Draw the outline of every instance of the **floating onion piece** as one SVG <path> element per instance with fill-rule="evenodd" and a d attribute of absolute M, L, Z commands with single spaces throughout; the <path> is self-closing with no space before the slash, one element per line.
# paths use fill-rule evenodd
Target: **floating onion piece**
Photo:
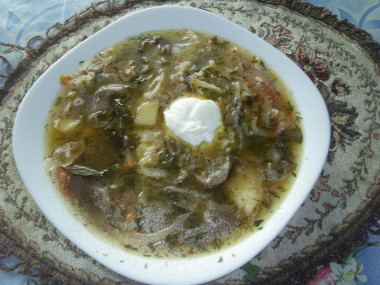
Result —
<path fill-rule="evenodd" d="M 189 215 L 190 214 L 187 214 L 180 217 L 172 224 L 168 227 L 155 233 L 133 233 L 125 231 L 119 232 L 118 231 L 118 235 L 121 241 L 127 244 L 129 244 L 135 246 L 143 246 L 149 243 L 150 243 L 165 239 L 166 237 L 175 231 L 182 225 L 184 221 Z"/>
<path fill-rule="evenodd" d="M 64 167 L 63 168 L 69 171 L 73 174 L 84 176 L 101 176 L 105 174 L 108 170 L 101 170 L 101 171 L 84 166 L 75 164 L 71 164 L 71 165 Z"/>
<path fill-rule="evenodd" d="M 211 195 L 207 193 L 203 193 L 191 190 L 188 190 L 184 188 L 176 186 L 169 186 L 164 189 L 166 191 L 168 191 L 183 194 L 187 195 L 190 197 L 194 198 L 199 199 L 199 198 L 204 199 L 210 198 Z"/>
<path fill-rule="evenodd" d="M 212 84 L 208 83 L 205 81 L 200 80 L 195 78 L 192 82 L 196 88 L 197 87 L 208 89 L 217 92 L 218 94 L 222 94 L 223 93 L 223 89 Z"/>
<path fill-rule="evenodd" d="M 159 76 L 154 79 L 148 88 L 148 91 L 144 93 L 144 96 L 149 99 L 154 97 L 159 94 L 158 93 L 158 92 L 161 87 L 163 80 L 165 76 L 165 74 L 163 71 Z"/>
<path fill-rule="evenodd" d="M 151 168 L 141 167 L 141 172 L 146 176 L 154 178 L 160 178 L 167 177 L 169 174 L 167 170 L 163 169 L 155 168 Z"/>
<path fill-rule="evenodd" d="M 95 92 L 95 96 L 106 96 L 112 94 L 124 95 L 126 91 L 129 87 L 129 85 L 119 84 L 109 84 L 111 85 L 106 85 L 101 87 Z"/>

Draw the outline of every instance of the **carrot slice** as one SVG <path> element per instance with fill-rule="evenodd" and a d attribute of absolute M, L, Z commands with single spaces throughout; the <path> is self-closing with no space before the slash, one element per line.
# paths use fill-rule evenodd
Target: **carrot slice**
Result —
<path fill-rule="evenodd" d="M 72 76 L 68 75 L 61 74 L 60 77 L 60 84 L 63 85 L 67 85 L 67 84 L 71 79 L 72 81 Z"/>

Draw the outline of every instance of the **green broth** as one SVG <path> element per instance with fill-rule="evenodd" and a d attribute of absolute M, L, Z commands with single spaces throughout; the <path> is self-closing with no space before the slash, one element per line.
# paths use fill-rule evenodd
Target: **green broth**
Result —
<path fill-rule="evenodd" d="M 232 243 L 238 238 L 265 226 L 265 221 L 286 195 L 294 180 L 302 145 L 302 136 L 298 116 L 288 91 L 274 73 L 269 70 L 261 60 L 240 46 L 220 38 L 185 29 L 153 32 L 126 39 L 100 52 L 91 59 L 81 63 L 73 74 L 60 76 L 62 88 L 53 106 L 46 125 L 46 167 L 63 196 L 88 225 L 125 247 L 145 255 L 166 256 L 187 256 L 215 250 Z M 213 141 L 194 146 L 175 136 L 166 126 L 163 113 L 175 99 L 192 97 L 214 101 L 219 107 L 222 119 Z"/>

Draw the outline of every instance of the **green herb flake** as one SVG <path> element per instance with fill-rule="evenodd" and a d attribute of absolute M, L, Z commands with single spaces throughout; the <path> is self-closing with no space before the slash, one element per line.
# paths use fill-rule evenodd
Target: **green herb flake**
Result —
<path fill-rule="evenodd" d="M 279 186 L 276 187 L 281 191 L 284 192 L 288 191 L 287 190 L 287 189 L 279 185 Z"/>
<path fill-rule="evenodd" d="M 55 106 L 56 106 L 60 105 L 62 102 L 62 97 L 60 96 L 56 99 Z"/>
<path fill-rule="evenodd" d="M 255 226 L 258 227 L 259 227 L 264 220 L 258 220 L 254 221 Z"/>
<path fill-rule="evenodd" d="M 258 278 L 257 277 L 261 269 L 261 268 L 248 262 L 240 268 L 248 274 L 245 274 L 243 278 L 246 280 L 253 282 L 257 282 L 258 280 Z"/>
<path fill-rule="evenodd" d="M 225 41 L 225 40 L 220 41 L 218 37 L 216 36 L 214 36 L 211 40 L 211 41 L 213 44 L 223 48 L 224 47 L 230 43 L 229 41 Z"/>
<path fill-rule="evenodd" d="M 211 40 L 213 44 L 219 43 L 218 42 L 218 38 L 219 37 L 215 36 L 214 37 L 213 36 Z"/>
<path fill-rule="evenodd" d="M 218 261 L 218 263 L 219 263 L 223 262 L 223 258 L 221 256 Z"/>
<path fill-rule="evenodd" d="M 277 195 L 277 193 L 271 190 L 267 191 L 270 192 L 268 193 L 277 198 L 281 198 Z"/>
<path fill-rule="evenodd" d="M 289 111 L 294 111 L 294 107 L 290 102 L 289 100 L 287 103 L 287 107 Z"/>

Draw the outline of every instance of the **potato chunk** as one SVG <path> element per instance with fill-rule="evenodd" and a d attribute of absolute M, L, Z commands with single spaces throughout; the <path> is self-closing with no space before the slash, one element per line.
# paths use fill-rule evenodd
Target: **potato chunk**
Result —
<path fill-rule="evenodd" d="M 261 188 L 261 181 L 259 173 L 257 169 L 253 167 L 247 167 L 242 169 L 238 169 L 232 174 L 230 178 L 227 182 L 226 186 L 229 197 L 241 211 L 247 215 L 252 214 L 257 206 L 259 206 L 264 197 L 264 193 Z"/>
<path fill-rule="evenodd" d="M 153 126 L 156 124 L 158 116 L 159 106 L 159 102 L 157 101 L 150 101 L 142 104 L 138 107 L 136 116 L 134 121 L 135 125 L 140 126 Z"/>

